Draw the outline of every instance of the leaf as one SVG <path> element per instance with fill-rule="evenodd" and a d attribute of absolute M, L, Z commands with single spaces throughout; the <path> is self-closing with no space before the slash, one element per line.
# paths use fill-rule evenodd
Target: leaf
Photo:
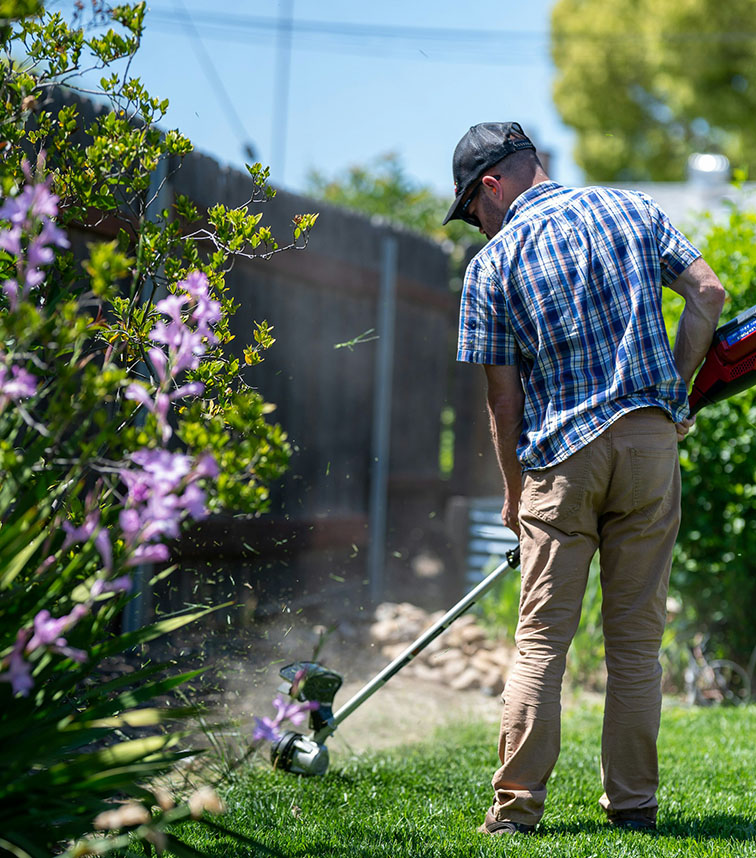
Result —
<path fill-rule="evenodd" d="M 198 713 L 200 709 L 196 707 L 181 707 L 183 708 L 165 709 L 152 708 L 136 709 L 114 717 L 102 718 L 87 722 L 87 726 L 95 728 L 118 728 L 125 727 L 136 728 L 154 726 L 178 719 L 185 718 Z"/>
<path fill-rule="evenodd" d="M 159 753 L 175 747 L 181 737 L 181 734 L 151 736 L 120 742 L 112 746 L 93 753 L 81 755 L 73 760 L 50 768 L 49 773 L 53 780 L 68 780 L 73 774 L 93 770 L 102 774 L 111 768 L 119 768 L 135 762 L 142 762 Z"/>
<path fill-rule="evenodd" d="M 168 677 L 160 681 L 141 684 L 134 688 L 126 691 L 116 697 L 96 705 L 85 711 L 84 715 L 87 720 L 102 718 L 112 713 L 116 713 L 138 705 L 148 700 L 162 696 L 203 673 L 205 669 L 204 668 Z"/>
<path fill-rule="evenodd" d="M 43 5 L 42 0 L 0 0 L 0 19 L 11 20 L 16 20 L 40 14 L 43 10 Z"/>
<path fill-rule="evenodd" d="M 113 640 L 94 646 L 90 652 L 90 657 L 98 662 L 107 656 L 122 652 L 172 632 L 213 612 L 231 606 L 232 601 L 221 605 L 205 608 L 165 619 L 159 622 L 119 636 Z"/>
<path fill-rule="evenodd" d="M 33 539 L 10 560 L 0 574 L 0 590 L 7 590 L 11 585 L 15 579 L 24 569 L 27 563 L 47 537 L 47 533 L 43 532 Z"/>

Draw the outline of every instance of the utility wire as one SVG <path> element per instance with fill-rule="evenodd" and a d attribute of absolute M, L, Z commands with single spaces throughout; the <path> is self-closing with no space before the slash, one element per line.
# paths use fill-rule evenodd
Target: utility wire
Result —
<path fill-rule="evenodd" d="M 295 35 L 331 36 L 390 41 L 404 40 L 445 42 L 455 47 L 467 43 L 504 45 L 555 41 L 620 42 L 635 42 L 645 37 L 644 33 L 628 31 L 621 33 L 577 30 L 563 31 L 520 31 L 463 29 L 434 27 L 424 27 L 299 20 L 292 23 L 292 29 Z M 203 27 L 236 32 L 237 37 L 241 38 L 243 32 L 257 31 L 262 35 L 275 33 L 280 26 L 277 19 L 210 12 L 193 12 L 194 20 Z M 660 40 L 701 44 L 716 42 L 732 43 L 756 40 L 756 30 L 720 31 L 660 32 L 653 35 Z M 165 11 L 152 6 L 148 20 L 154 23 L 167 23 Z"/>
<path fill-rule="evenodd" d="M 418 38 L 416 31 L 410 31 L 401 36 L 391 31 L 376 32 L 366 27 L 363 32 L 354 32 L 352 28 L 342 28 L 337 25 L 322 26 L 317 22 L 304 22 L 304 27 L 295 21 L 289 33 L 296 36 L 298 49 L 330 53 L 385 57 L 399 55 L 422 56 L 425 60 L 461 63 L 479 63 L 503 65 L 528 65 L 539 64 L 548 48 L 548 34 L 528 34 L 523 41 L 515 34 L 506 34 L 507 41 L 494 42 L 491 32 L 467 35 L 453 40 L 445 34 L 433 44 Z M 205 38 L 226 42 L 269 47 L 273 44 L 279 25 L 259 19 L 222 15 L 200 15 L 196 18 Z M 151 9 L 146 25 L 155 31 L 175 33 L 175 19 L 160 10 Z M 488 44 L 474 37 L 488 38 Z"/>

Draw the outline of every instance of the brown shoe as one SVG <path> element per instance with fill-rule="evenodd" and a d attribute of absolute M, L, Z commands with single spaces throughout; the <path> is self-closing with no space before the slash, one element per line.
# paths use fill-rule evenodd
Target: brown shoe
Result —
<path fill-rule="evenodd" d="M 506 820 L 497 820 L 490 809 L 486 813 L 485 822 L 478 827 L 477 831 L 485 834 L 496 835 L 534 834 L 535 826 Z"/>

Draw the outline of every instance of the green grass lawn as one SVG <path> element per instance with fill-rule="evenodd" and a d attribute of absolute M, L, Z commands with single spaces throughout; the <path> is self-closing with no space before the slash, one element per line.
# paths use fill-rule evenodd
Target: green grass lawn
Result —
<path fill-rule="evenodd" d="M 660 740 L 661 783 L 658 833 L 650 834 L 609 830 L 597 802 L 601 793 L 598 762 L 601 713 L 598 708 L 571 709 L 564 714 L 562 753 L 549 786 L 549 800 L 537 836 L 501 839 L 476 833 L 491 798 L 490 778 L 496 765 L 497 724 L 462 724 L 457 731 L 440 731 L 429 744 L 337 761 L 325 777 L 305 779 L 257 766 L 247 771 L 226 795 L 229 813 L 218 822 L 268 848 L 257 848 L 222 833 L 187 824 L 175 832 L 190 844 L 212 855 L 239 858 L 260 855 L 413 858 L 510 855 L 597 858 L 604 856 L 756 856 L 756 707 L 734 709 L 665 709 Z"/>

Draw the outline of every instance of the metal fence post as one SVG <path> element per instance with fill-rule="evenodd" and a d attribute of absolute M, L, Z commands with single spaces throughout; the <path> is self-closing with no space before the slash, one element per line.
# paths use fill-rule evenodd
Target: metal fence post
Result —
<path fill-rule="evenodd" d="M 394 356 L 396 289 L 398 245 L 396 237 L 389 235 L 382 241 L 380 287 L 378 303 L 378 346 L 375 368 L 371 454 L 371 469 L 369 512 L 369 539 L 367 563 L 370 597 L 372 602 L 377 603 L 383 598 L 385 583 L 386 538 L 391 437 L 391 409 Z"/>

